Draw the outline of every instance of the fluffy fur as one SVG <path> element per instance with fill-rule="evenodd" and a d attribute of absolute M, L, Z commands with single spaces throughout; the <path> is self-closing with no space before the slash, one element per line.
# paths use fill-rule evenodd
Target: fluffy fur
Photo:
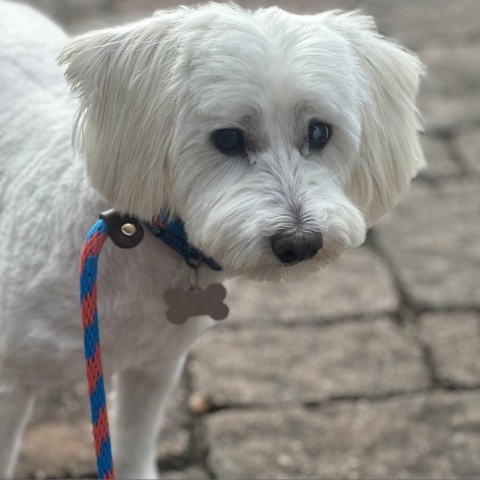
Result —
<path fill-rule="evenodd" d="M 393 206 L 424 162 L 417 137 L 419 117 L 414 103 L 422 67 L 416 57 L 376 32 L 372 19 L 361 14 L 335 11 L 311 16 L 294 15 L 273 7 L 252 12 L 234 6 L 217 4 L 159 12 L 155 16 L 130 25 L 89 33 L 71 41 L 56 25 L 27 7 L 0 2 L 0 231 L 0 478 L 11 475 L 22 431 L 36 393 L 52 384 L 84 378 L 77 286 L 77 258 L 84 235 L 100 211 L 112 206 L 149 220 L 161 209 L 182 217 L 191 242 L 224 267 L 224 273 L 214 274 L 203 266 L 200 272 L 201 284 L 239 275 L 254 279 L 292 280 L 316 271 L 364 241 L 365 231 Z M 189 271 L 181 258 L 147 233 L 144 243 L 131 251 L 121 251 L 108 244 L 100 262 L 100 303 L 103 357 L 107 372 L 116 374 L 118 401 L 112 441 L 118 478 L 152 478 L 156 476 L 154 443 L 160 424 L 162 405 L 181 368 L 190 344 L 212 323 L 207 318 L 190 319 L 183 327 L 166 322 L 162 292 L 173 284 L 186 286 Z M 272 253 L 271 238 L 279 231 L 306 233 L 321 230 L 325 245 L 313 259 L 287 267 Z M 226 157 L 211 142 L 212 132 L 221 128 L 240 128 L 246 136 L 246 154 Z M 308 148 L 308 124 L 314 119 L 333 125 L 332 139 L 321 152 Z M 54 60 L 63 46 L 60 61 L 75 96 L 71 96 L 63 73 Z M 73 130 L 76 150 L 71 147 Z"/>

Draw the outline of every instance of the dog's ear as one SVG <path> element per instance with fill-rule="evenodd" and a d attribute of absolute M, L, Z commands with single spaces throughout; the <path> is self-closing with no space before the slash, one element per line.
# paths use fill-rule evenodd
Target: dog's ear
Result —
<path fill-rule="evenodd" d="M 175 73 L 175 55 L 178 42 L 173 29 L 182 14 L 182 10 L 167 12 L 131 25 L 92 32 L 76 38 L 60 53 L 59 62 L 67 65 L 66 77 L 79 101 L 79 107 L 74 138 L 76 146 L 86 160 L 87 172 L 91 182 L 115 208 L 138 215 L 144 219 L 151 219 L 160 208 L 169 208 L 169 183 L 168 152 L 175 121 L 176 90 L 172 87 Z"/>
<path fill-rule="evenodd" d="M 327 21 L 348 40 L 355 52 L 363 70 L 367 89 L 367 95 L 363 110 L 360 158 L 357 162 L 350 181 L 348 193 L 364 213 L 367 225 L 371 226 L 393 207 L 418 171 L 425 165 L 419 139 L 419 131 L 422 127 L 422 121 L 416 106 L 416 97 L 419 86 L 419 79 L 425 68 L 415 55 L 378 33 L 373 19 L 358 12 L 348 13 L 331 13 Z"/>

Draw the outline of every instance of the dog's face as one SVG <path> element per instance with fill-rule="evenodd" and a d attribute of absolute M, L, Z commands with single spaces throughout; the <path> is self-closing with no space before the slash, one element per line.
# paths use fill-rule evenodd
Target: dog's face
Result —
<path fill-rule="evenodd" d="M 417 136 L 419 121 L 415 103 L 421 65 L 414 56 L 375 33 L 370 18 L 355 14 L 329 12 L 315 16 L 296 16 L 273 7 L 252 13 L 230 6 L 211 4 L 203 7 L 160 12 L 156 17 L 125 27 L 86 34 L 64 50 L 62 61 L 70 64 L 66 73 L 81 101 L 77 138 L 92 182 L 114 206 L 149 220 L 162 208 L 182 217 L 191 243 L 216 260 L 228 273 L 263 279 L 293 279 L 316 270 L 363 242 L 366 229 L 392 207 L 424 161 Z"/>

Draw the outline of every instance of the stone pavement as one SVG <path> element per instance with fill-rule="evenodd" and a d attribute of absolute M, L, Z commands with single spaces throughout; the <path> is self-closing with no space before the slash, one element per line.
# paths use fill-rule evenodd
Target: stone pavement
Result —
<path fill-rule="evenodd" d="M 361 8 L 375 16 L 381 32 L 395 37 L 417 52 L 429 69 L 419 98 L 427 129 L 423 142 L 429 164 L 399 206 L 371 231 L 366 244 L 313 278 L 293 285 L 260 285 L 244 281 L 231 295 L 232 320 L 203 336 L 192 351 L 185 374 L 170 404 L 163 436 L 158 446 L 159 465 L 165 478 L 188 479 L 230 478 L 244 479 L 391 478 L 414 479 L 480 478 L 480 204 L 480 0 L 325 0 L 317 3 L 312 0 L 282 1 L 277 4 L 293 11 L 308 12 L 334 7 Z M 94 476 L 94 468 L 85 387 L 82 383 L 45 393 L 38 402 L 27 432 L 17 471 L 17 477 L 53 478 Z M 177 2 L 146 0 L 31 0 L 75 33 L 136 18 Z M 260 3 L 253 0 L 241 4 L 253 7 Z"/>

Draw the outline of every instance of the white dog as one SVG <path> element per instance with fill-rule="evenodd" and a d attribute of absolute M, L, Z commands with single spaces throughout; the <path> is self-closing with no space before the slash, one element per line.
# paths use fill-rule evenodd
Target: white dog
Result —
<path fill-rule="evenodd" d="M 90 33 L 70 41 L 58 27 L 28 7 L 0 1 L 0 395 L 0 479 L 11 475 L 23 429 L 37 392 L 53 384 L 85 377 L 78 295 L 78 254 L 86 233 L 101 211 L 113 207 L 149 222 L 161 211 L 183 220 L 189 242 L 224 268 L 219 274 L 203 264 L 198 272 L 201 286 L 238 275 L 261 280 L 293 280 L 315 271 L 364 241 L 365 231 L 393 206 L 424 162 L 418 138 L 420 121 L 415 102 L 422 65 L 415 56 L 377 33 L 372 19 L 358 13 L 328 12 L 311 16 L 294 15 L 273 7 L 251 12 L 232 5 L 215 4 L 164 11 L 137 23 Z M 121 250 L 108 241 L 100 262 L 99 307 L 105 371 L 116 374 L 117 414 L 113 422 L 113 451 L 118 478 L 155 478 L 155 443 L 160 424 L 162 406 L 181 369 L 191 343 L 213 323 L 208 317 L 194 317 L 181 326 L 166 322 L 163 292 L 173 284 L 187 289 L 191 271 L 182 257 L 147 231 L 142 244 L 131 250 Z M 61 49 L 60 60 L 66 72 L 55 63 Z M 75 134 L 75 152 L 71 145 L 72 130 Z M 64 74 L 74 91 L 71 95 Z"/>

